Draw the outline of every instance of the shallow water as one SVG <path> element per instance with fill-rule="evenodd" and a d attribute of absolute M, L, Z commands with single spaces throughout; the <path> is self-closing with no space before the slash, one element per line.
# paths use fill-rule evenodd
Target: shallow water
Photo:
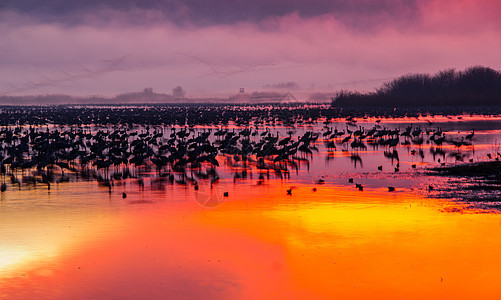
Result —
<path fill-rule="evenodd" d="M 250 299 L 277 298 L 302 299 L 492 299 L 501 297 L 501 287 L 496 277 L 501 264 L 498 259 L 501 249 L 501 220 L 496 210 L 478 214 L 468 209 L 465 203 L 435 198 L 425 188 L 430 184 L 440 186 L 442 178 L 422 176 L 422 166 L 439 165 L 429 153 L 430 145 L 399 147 L 401 171 L 395 174 L 393 162 L 383 156 L 384 147 L 359 152 L 364 165 L 355 167 L 340 145 L 331 159 L 326 160 L 327 152 L 320 141 L 308 167 L 304 165 L 288 179 L 278 179 L 273 174 L 260 181 L 254 169 L 252 178 L 233 180 L 233 167 L 223 163 L 220 169 L 221 180 L 213 185 L 201 181 L 199 190 L 195 191 L 192 185 L 170 184 L 146 177 L 144 186 L 139 186 L 136 179 L 117 181 L 112 192 L 92 181 L 77 181 L 54 184 L 50 191 L 42 185 L 19 189 L 10 185 L 0 201 L 0 299 Z M 501 127 L 496 120 L 447 120 L 434 123 L 456 138 L 466 135 L 475 127 L 474 145 L 460 148 L 466 159 L 482 160 L 489 153 L 495 153 Z M 383 121 L 381 126 L 405 128 L 411 123 Z M 425 159 L 411 154 L 412 149 L 425 151 Z M 365 186 L 360 192 L 348 178 Z M 369 121 L 358 121 L 368 129 L 374 125 Z M 312 128 L 296 128 L 296 136 Z M 328 125 L 346 128 L 344 121 Z M 456 163 L 454 159 L 445 155 L 446 163 Z M 396 192 L 388 192 L 388 185 L 396 186 Z M 413 125 L 429 126 L 413 119 Z M 278 128 L 283 136 L 288 128 Z M 319 178 L 326 180 L 324 184 L 317 184 Z M 454 146 L 443 146 L 454 152 Z M 321 124 L 312 129 L 320 130 Z"/>

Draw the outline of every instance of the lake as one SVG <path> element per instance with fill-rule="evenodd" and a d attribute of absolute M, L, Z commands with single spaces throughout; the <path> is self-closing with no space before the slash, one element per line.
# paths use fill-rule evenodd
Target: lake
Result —
<path fill-rule="evenodd" d="M 68 179 L 48 185 L 40 182 L 28 184 L 28 170 L 12 171 L 22 183 L 17 184 L 3 177 L 7 187 L 0 200 L 0 299 L 9 299 L 299 299 L 445 299 L 500 298 L 501 286 L 496 278 L 501 266 L 501 220 L 495 201 L 467 201 L 472 194 L 493 193 L 497 197 L 496 191 L 476 191 L 465 194 L 455 190 L 462 187 L 458 182 L 468 180 L 430 175 L 428 168 L 497 159 L 501 134 L 501 117 L 462 116 L 407 118 L 378 120 L 374 118 L 360 119 L 355 123 L 342 119 L 291 126 L 281 125 L 240 126 L 229 124 L 227 132 L 239 132 L 247 127 L 257 132 L 248 139 L 256 142 L 267 135 L 298 140 L 307 132 L 320 133 L 311 144 L 311 153 L 298 153 L 292 162 L 279 163 L 283 169 L 259 168 L 258 158 L 245 162 L 231 154 L 218 154 L 217 181 L 196 177 L 196 170 L 187 170 L 187 179 L 172 171 L 173 181 L 149 164 L 135 171 L 139 175 L 112 181 L 112 186 L 65 171 Z M 366 133 L 377 125 L 376 130 L 399 130 L 400 139 L 395 147 L 376 142 L 377 138 L 365 137 L 361 139 L 364 146 L 341 141 L 352 131 L 360 130 L 361 125 Z M 183 126 L 152 127 L 162 134 L 159 140 L 166 142 L 172 133 L 182 130 Z M 220 126 L 194 126 L 192 136 L 211 130 L 210 141 L 216 141 L 215 133 Z M 439 145 L 429 138 L 438 130 L 447 142 Z M 108 176 L 115 170 L 123 170 L 124 165 L 97 172 Z M 401 135 L 409 127 L 419 134 L 407 138 Z M 336 130 L 346 132 L 343 136 L 329 138 Z M 94 133 L 106 127 L 89 127 L 89 131 Z M 138 127 L 130 131 L 144 132 L 146 128 Z M 464 137 L 473 132 L 471 142 Z M 335 148 L 327 145 L 332 139 Z"/>

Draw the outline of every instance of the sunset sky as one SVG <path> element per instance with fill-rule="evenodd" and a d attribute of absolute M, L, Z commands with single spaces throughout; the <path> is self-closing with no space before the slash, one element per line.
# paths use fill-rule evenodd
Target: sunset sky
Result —
<path fill-rule="evenodd" d="M 174 86 L 181 85 L 187 92 L 187 96 L 229 96 L 243 87 L 248 91 L 281 89 L 292 89 L 298 93 L 331 92 L 342 89 L 370 91 L 385 81 L 407 73 L 433 73 L 445 68 L 463 69 L 473 65 L 483 65 L 501 70 L 501 2 L 496 0 L 330 0 L 108 0 L 3 0 L 0 7 L 0 95 L 16 95 L 58 93 L 74 95 L 99 95 L 110 96 L 120 93 L 138 91 L 151 86 L 155 91 L 169 93 Z"/>

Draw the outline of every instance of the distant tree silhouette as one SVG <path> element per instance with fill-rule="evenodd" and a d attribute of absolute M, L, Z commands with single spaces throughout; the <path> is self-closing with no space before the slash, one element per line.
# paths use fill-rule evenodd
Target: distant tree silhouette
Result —
<path fill-rule="evenodd" d="M 443 70 L 434 75 L 424 74 L 413 74 L 405 75 L 384 84 L 374 92 L 362 94 L 358 92 L 340 91 L 333 99 L 333 106 L 343 107 L 356 106 L 433 106 L 456 105 L 468 106 L 469 105 L 501 105 L 501 73 L 488 67 L 478 66 L 468 68 L 464 71 L 457 71 L 450 69 Z"/>
<path fill-rule="evenodd" d="M 184 99 L 186 97 L 186 93 L 185 92 L 181 86 L 178 86 L 172 89 L 172 96 L 176 99 Z"/>

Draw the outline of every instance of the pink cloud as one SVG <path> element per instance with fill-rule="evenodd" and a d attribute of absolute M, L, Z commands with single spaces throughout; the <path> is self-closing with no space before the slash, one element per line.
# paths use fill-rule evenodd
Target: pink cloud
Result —
<path fill-rule="evenodd" d="M 427 30 L 433 32 L 442 32 L 450 34 L 454 33 L 458 34 L 482 32 L 487 31 L 499 31 L 501 28 L 501 20 L 499 17 L 501 14 L 501 2 L 494 0 L 483 0 L 479 1 L 473 0 L 442 0 L 444 1 L 429 0 L 422 3 L 420 8 L 423 18 L 423 27 Z"/>

